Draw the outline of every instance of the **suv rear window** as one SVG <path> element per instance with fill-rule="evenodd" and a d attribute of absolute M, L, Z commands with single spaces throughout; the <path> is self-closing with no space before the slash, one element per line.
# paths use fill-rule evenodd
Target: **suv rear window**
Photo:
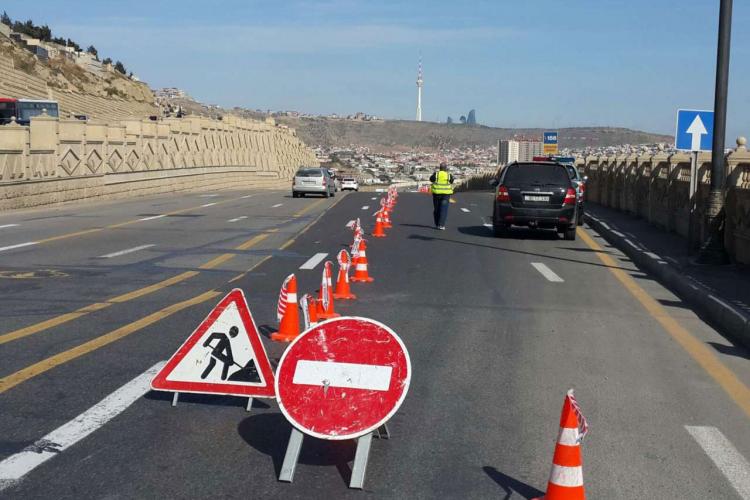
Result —
<path fill-rule="evenodd" d="M 353 178 L 347 177 L 342 179 L 343 182 L 355 182 L 355 179 Z"/>
<path fill-rule="evenodd" d="M 513 165 L 509 166 L 503 181 L 505 185 L 524 185 L 537 183 L 552 184 L 569 185 L 570 181 L 565 167 L 557 165 L 527 164 L 529 165 Z"/>
<path fill-rule="evenodd" d="M 296 176 L 299 177 L 322 177 L 323 175 L 322 170 L 320 169 L 302 169 L 297 172 Z"/>

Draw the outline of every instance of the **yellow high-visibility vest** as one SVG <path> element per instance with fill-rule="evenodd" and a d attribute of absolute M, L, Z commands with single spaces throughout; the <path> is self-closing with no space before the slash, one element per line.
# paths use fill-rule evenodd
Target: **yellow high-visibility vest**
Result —
<path fill-rule="evenodd" d="M 449 195 L 453 194 L 453 188 L 450 182 L 450 174 L 446 171 L 438 171 L 435 175 L 435 182 L 432 183 L 431 190 L 432 194 L 436 194 Z"/>

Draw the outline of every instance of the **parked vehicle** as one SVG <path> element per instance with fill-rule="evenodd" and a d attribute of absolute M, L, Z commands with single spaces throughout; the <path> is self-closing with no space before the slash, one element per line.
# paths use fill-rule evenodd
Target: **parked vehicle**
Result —
<path fill-rule="evenodd" d="M 588 178 L 580 175 L 580 173 L 575 165 L 569 164 L 564 165 L 567 169 L 571 179 L 576 186 L 578 204 L 577 221 L 577 225 L 583 225 L 584 213 L 584 206 L 586 186 Z"/>
<path fill-rule="evenodd" d="M 571 180 L 567 167 L 561 164 L 552 162 L 530 162 L 528 163 L 513 163 L 504 168 L 497 179 L 492 182 L 496 186 L 493 215 L 493 230 L 496 236 L 502 237 L 507 235 L 512 226 L 525 226 L 533 228 L 547 228 L 556 229 L 567 240 L 575 240 L 576 234 L 578 204 L 576 184 Z"/>
<path fill-rule="evenodd" d="M 358 181 L 352 177 L 343 177 L 341 183 L 341 191 L 348 190 L 358 191 L 359 185 Z"/>
<path fill-rule="evenodd" d="M 49 117 L 59 117 L 59 107 L 57 101 L 45 100 L 19 99 L 7 98 L 0 98 L 0 123 L 5 124 L 10 123 L 11 117 L 16 117 L 16 123 L 20 125 L 29 125 L 31 117 L 40 115 L 45 111 Z"/>
<path fill-rule="evenodd" d="M 327 169 L 323 168 L 301 168 L 295 175 L 292 186 L 292 194 L 294 198 L 303 197 L 307 194 L 322 194 L 325 198 L 335 196 L 335 187 L 334 182 L 331 178 Z"/>

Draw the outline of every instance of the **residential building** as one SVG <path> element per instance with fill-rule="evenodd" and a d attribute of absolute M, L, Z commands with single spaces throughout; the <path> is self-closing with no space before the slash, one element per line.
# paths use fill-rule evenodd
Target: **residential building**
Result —
<path fill-rule="evenodd" d="M 498 140 L 498 165 L 506 165 L 519 160 L 519 142 L 515 140 Z"/>

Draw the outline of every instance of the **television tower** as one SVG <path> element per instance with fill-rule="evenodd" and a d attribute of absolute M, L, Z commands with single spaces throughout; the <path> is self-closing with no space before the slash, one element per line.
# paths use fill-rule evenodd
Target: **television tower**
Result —
<path fill-rule="evenodd" d="M 418 74 L 416 82 L 418 92 L 417 95 L 416 121 L 422 122 L 422 91 L 423 85 L 422 66 L 421 57 L 420 57 L 418 69 Z"/>

